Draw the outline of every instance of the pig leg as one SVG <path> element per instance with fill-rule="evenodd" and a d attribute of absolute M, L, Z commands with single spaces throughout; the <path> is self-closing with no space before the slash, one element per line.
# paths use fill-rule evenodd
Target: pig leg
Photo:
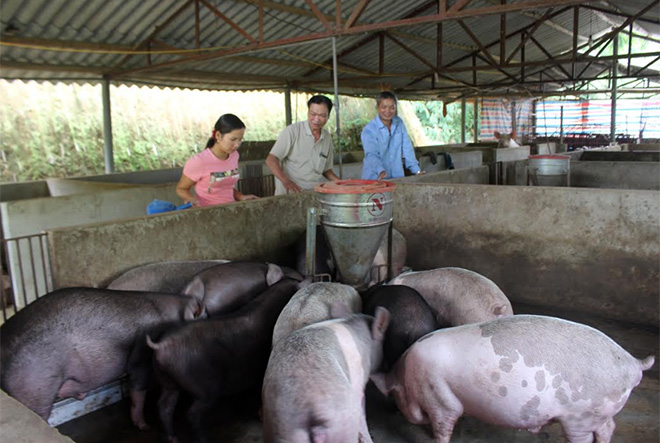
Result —
<path fill-rule="evenodd" d="M 200 443 L 206 443 L 207 441 L 204 435 L 202 427 L 202 420 L 206 412 L 212 407 L 213 403 L 212 401 L 207 401 L 199 399 L 195 399 L 192 404 L 188 412 L 188 419 L 190 423 L 194 437 L 194 441 Z"/>
<path fill-rule="evenodd" d="M 564 429 L 565 436 L 568 443 L 593 443 L 593 432 L 589 431 L 571 431 Z"/>
<path fill-rule="evenodd" d="M 24 371 L 19 371 L 11 376 L 6 376 L 2 388 L 10 395 L 19 401 L 24 405 L 39 415 L 43 420 L 47 421 L 49 417 L 61 383 L 49 377 L 45 377 L 36 370 L 28 370 Z"/>
<path fill-rule="evenodd" d="M 146 341 L 138 340 L 130 354 L 125 371 L 128 373 L 130 382 L 131 410 L 131 418 L 134 424 L 141 430 L 147 430 L 149 427 L 144 418 L 144 404 L 150 376 L 150 367 L 149 363 L 151 355 L 151 349 L 146 345 Z"/>
<path fill-rule="evenodd" d="M 360 431 L 358 439 L 359 443 L 373 443 L 373 440 L 371 438 L 366 419 L 365 402 L 365 398 L 363 394 L 362 403 L 362 413 L 360 421 Z"/>
<path fill-rule="evenodd" d="M 434 439 L 436 443 L 449 443 L 455 423 L 464 412 L 463 406 L 460 400 L 455 396 L 450 387 L 443 383 L 439 385 L 428 387 L 428 391 L 429 398 L 422 398 L 419 405 L 428 417 L 432 428 Z"/>
<path fill-rule="evenodd" d="M 143 413 L 146 394 L 146 390 L 138 390 L 130 387 L 131 407 L 131 418 L 133 423 L 141 430 L 148 430 L 149 428 L 144 418 L 144 414 Z"/>
<path fill-rule="evenodd" d="M 158 401 L 159 415 L 162 425 L 164 428 L 169 443 L 175 443 L 178 441 L 174 433 L 173 418 L 174 410 L 178 400 L 180 391 L 177 389 L 163 387 L 161 394 Z"/>
<path fill-rule="evenodd" d="M 614 420 L 610 417 L 595 433 L 595 443 L 610 443 L 616 426 Z"/>

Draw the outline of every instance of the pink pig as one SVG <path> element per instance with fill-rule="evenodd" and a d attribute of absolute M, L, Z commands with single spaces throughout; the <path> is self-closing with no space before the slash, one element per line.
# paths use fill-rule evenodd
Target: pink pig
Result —
<path fill-rule="evenodd" d="M 372 379 L 383 393 L 393 392 L 398 407 L 412 424 L 430 423 L 436 443 L 449 443 L 456 420 L 465 413 L 491 424 L 539 432 L 544 425 L 556 421 L 561 424 L 567 441 L 573 443 L 610 442 L 615 428 L 613 417 L 623 408 L 633 388 L 640 383 L 643 371 L 653 366 L 654 356 L 639 361 L 601 332 L 590 327 L 557 318 L 531 315 L 518 315 L 486 322 L 439 330 L 420 338 L 399 360 L 390 374 L 372 374 Z"/>

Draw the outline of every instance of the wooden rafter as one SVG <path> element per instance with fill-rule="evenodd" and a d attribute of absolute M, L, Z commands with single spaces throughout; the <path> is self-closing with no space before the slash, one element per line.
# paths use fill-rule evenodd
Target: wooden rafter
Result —
<path fill-rule="evenodd" d="M 531 41 L 543 52 L 549 60 L 555 61 L 555 57 L 553 57 L 545 47 L 532 36 L 531 38 L 530 36 Z M 564 69 L 564 67 L 560 64 L 557 65 L 557 67 L 566 75 L 567 79 L 571 79 L 572 77 L 570 73 Z"/>

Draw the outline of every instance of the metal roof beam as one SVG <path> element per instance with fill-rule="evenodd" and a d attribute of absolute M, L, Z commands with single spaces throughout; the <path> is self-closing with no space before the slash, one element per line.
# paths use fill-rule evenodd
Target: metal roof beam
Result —
<path fill-rule="evenodd" d="M 215 8 L 215 6 L 211 4 L 206 0 L 195 0 L 200 2 L 210 10 L 214 14 L 225 22 L 236 31 L 247 39 L 253 44 L 257 44 L 257 40 L 252 37 L 252 36 L 239 26 L 235 22 Z"/>
<path fill-rule="evenodd" d="M 314 3 L 313 0 L 305 0 L 305 1 L 310 8 L 314 14 L 314 15 L 322 24 L 326 30 L 326 31 L 331 32 L 332 28 L 329 23 L 327 18 L 325 17 Z"/>
<path fill-rule="evenodd" d="M 345 30 L 349 29 L 353 24 L 360 16 L 368 4 L 370 0 L 361 0 L 359 4 L 354 8 L 351 14 L 345 24 L 344 27 Z"/>
<path fill-rule="evenodd" d="M 546 21 L 551 14 L 554 8 L 549 8 L 544 15 L 540 19 L 535 22 L 530 30 L 526 32 L 524 37 L 519 44 L 504 62 L 505 65 L 509 63 L 522 48 L 533 35 L 535 31 L 539 28 L 542 23 Z"/>

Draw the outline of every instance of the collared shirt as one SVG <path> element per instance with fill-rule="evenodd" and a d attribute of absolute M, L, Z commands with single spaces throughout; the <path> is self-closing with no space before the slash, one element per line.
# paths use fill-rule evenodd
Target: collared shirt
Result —
<path fill-rule="evenodd" d="M 308 121 L 301 121 L 287 126 L 280 134 L 270 153 L 278 158 L 285 174 L 295 183 L 303 189 L 313 189 L 316 184 L 327 181 L 322 173 L 333 168 L 333 158 L 334 146 L 331 136 L 326 130 L 322 130 L 319 140 L 315 141 Z M 276 179 L 275 195 L 286 194 L 286 190 L 280 180 Z"/>
<path fill-rule="evenodd" d="M 233 190 L 239 179 L 239 171 L 238 167 L 239 155 L 238 151 L 234 151 L 224 160 L 217 158 L 212 152 L 210 148 L 206 148 L 189 159 L 184 166 L 183 170 L 183 174 L 195 182 L 195 192 L 200 206 L 205 206 L 229 203 L 235 201 Z"/>
<path fill-rule="evenodd" d="M 365 154 L 362 173 L 362 179 L 375 180 L 382 171 L 386 172 L 385 179 L 405 177 L 401 158 L 405 160 L 406 167 L 414 174 L 420 171 L 419 163 L 415 156 L 415 152 L 402 119 L 397 116 L 393 117 L 390 130 L 384 125 L 379 116 L 377 116 L 365 126 L 361 134 L 361 138 Z"/>

